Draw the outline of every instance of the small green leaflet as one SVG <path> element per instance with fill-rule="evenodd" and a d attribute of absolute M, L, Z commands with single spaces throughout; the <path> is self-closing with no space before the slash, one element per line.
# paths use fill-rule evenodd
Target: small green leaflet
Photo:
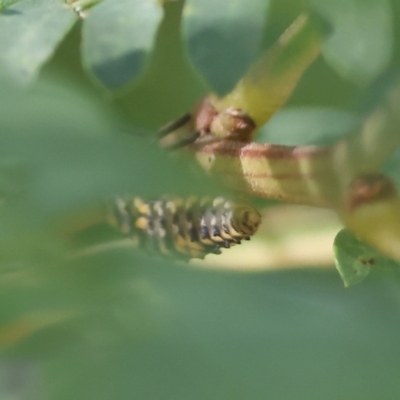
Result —
<path fill-rule="evenodd" d="M 346 287 L 362 282 L 368 276 L 373 273 L 391 272 L 400 272 L 400 264 L 384 256 L 368 244 L 355 237 L 350 231 L 343 229 L 337 235 L 334 242 L 335 265 Z"/>

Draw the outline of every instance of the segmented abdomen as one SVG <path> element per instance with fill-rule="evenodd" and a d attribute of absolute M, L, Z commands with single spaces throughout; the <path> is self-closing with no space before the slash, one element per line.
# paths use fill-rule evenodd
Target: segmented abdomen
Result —
<path fill-rule="evenodd" d="M 109 215 L 109 222 L 124 234 L 138 241 L 138 245 L 162 254 L 180 255 L 185 258 L 201 258 L 210 253 L 220 254 L 222 248 L 228 248 L 244 239 L 247 240 L 256 232 L 261 221 L 261 215 L 252 207 L 243 203 L 235 203 L 219 196 L 213 199 L 192 197 L 187 199 L 165 199 L 146 202 L 139 197 L 129 199 L 117 198 L 110 208 Z"/>

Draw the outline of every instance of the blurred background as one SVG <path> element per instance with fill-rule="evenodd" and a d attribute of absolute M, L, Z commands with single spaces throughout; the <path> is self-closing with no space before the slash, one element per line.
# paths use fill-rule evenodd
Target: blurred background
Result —
<path fill-rule="evenodd" d="M 261 51 L 268 49 L 302 11 L 314 13 L 324 20 L 333 32 L 324 46 L 323 54 L 305 73 L 287 104 L 261 130 L 256 141 L 290 145 L 330 145 L 359 126 L 367 112 L 381 101 L 381 95 L 399 71 L 399 0 L 260 1 L 187 0 L 181 21 L 182 1 L 165 1 L 165 15 L 156 1 L 151 9 L 131 0 L 104 0 L 85 10 L 85 20 L 74 9 L 85 2 L 24 0 L 1 4 L 0 21 L 0 86 L 0 400 L 219 399 L 399 399 L 400 348 L 397 341 L 400 324 L 400 282 L 394 273 L 373 274 L 361 283 L 346 289 L 334 266 L 333 241 L 342 224 L 332 211 L 251 198 L 264 220 L 259 232 L 248 242 L 218 254 L 185 263 L 166 258 L 150 256 L 135 248 L 111 248 L 81 256 L 62 230 L 74 220 L 85 225 L 99 205 L 117 194 L 156 198 L 164 194 L 187 195 L 231 195 L 221 183 L 213 181 L 183 156 L 171 155 L 156 146 L 156 129 L 187 111 L 206 93 L 232 86 Z M 399 183 L 399 152 L 386 161 L 385 171 Z M 115 26 L 128 29 L 116 43 L 118 30 Z M 132 45 L 131 53 L 117 52 Z"/>

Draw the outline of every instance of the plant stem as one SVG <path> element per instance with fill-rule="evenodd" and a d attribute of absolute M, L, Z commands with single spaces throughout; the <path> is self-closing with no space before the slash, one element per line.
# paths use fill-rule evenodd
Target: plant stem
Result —
<path fill-rule="evenodd" d="M 369 115 L 360 129 L 350 134 L 334 147 L 332 156 L 334 165 L 338 175 L 342 177 L 343 185 L 347 184 L 354 179 L 357 175 L 370 173 L 379 171 L 385 161 L 396 149 L 400 144 L 400 83 L 395 89 L 390 92 L 384 104 L 383 104 Z"/>
<path fill-rule="evenodd" d="M 271 49 L 267 51 L 251 66 L 249 70 L 232 91 L 222 99 L 212 98 L 212 102 L 216 109 L 221 112 L 229 107 L 233 107 L 245 111 L 254 121 L 258 127 L 264 125 L 276 111 L 282 107 L 293 91 L 304 72 L 320 53 L 320 48 L 323 38 L 319 22 L 302 13 L 283 34 Z"/>

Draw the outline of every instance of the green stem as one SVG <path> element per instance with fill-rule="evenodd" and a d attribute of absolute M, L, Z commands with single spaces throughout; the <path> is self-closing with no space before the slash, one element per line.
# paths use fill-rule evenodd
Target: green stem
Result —
<path fill-rule="evenodd" d="M 350 134 L 333 148 L 332 159 L 337 175 L 342 177 L 342 182 L 345 186 L 358 175 L 378 172 L 387 159 L 400 145 L 400 85 L 398 85 L 388 96 L 384 104 L 370 114 L 360 129 Z"/>
<path fill-rule="evenodd" d="M 271 49 L 267 51 L 252 65 L 247 73 L 238 83 L 231 93 L 221 99 L 213 98 L 213 104 L 220 113 L 230 106 L 244 111 L 252 118 L 258 127 L 264 125 L 276 111 L 278 111 L 290 96 L 304 72 L 320 53 L 320 47 L 324 36 L 319 23 L 306 14 L 301 14 L 281 36 Z"/>

